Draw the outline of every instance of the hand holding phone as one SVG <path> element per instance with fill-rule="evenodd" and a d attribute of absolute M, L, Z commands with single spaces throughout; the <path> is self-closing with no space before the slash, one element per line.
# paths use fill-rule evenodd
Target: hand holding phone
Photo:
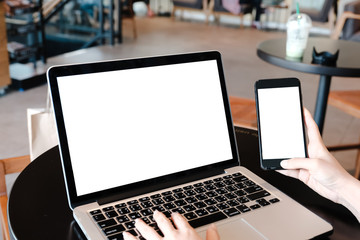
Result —
<path fill-rule="evenodd" d="M 261 167 L 266 170 L 282 169 L 280 163 L 282 160 L 296 157 L 307 157 L 306 141 L 305 132 L 300 81 L 295 78 L 285 78 L 283 79 L 268 79 L 260 80 L 255 83 L 255 92 L 257 113 L 258 127 L 260 158 Z"/>

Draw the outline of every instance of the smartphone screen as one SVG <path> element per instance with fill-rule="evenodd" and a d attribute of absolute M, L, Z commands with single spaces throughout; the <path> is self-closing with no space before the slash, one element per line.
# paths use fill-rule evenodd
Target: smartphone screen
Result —
<path fill-rule="evenodd" d="M 256 84 L 258 123 L 261 163 L 262 167 L 266 169 L 276 169 L 280 167 L 280 163 L 283 159 L 287 159 L 295 157 L 307 157 L 306 149 L 302 107 L 301 99 L 300 82 L 296 79 L 277 79 L 273 80 L 260 80 L 266 83 L 261 82 Z"/>

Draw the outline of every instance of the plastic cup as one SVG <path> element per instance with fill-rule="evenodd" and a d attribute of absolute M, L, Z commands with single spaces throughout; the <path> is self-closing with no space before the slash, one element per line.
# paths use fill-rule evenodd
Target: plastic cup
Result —
<path fill-rule="evenodd" d="M 287 31 L 286 52 L 286 56 L 292 58 L 302 58 L 306 47 L 309 34 L 309 31 L 312 25 L 312 22 L 309 16 L 305 14 L 301 13 L 302 14 L 294 14 L 289 17 L 287 24 Z"/>

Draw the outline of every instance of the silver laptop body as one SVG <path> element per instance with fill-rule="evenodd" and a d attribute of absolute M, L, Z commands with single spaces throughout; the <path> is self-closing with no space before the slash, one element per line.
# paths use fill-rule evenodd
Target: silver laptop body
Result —
<path fill-rule="evenodd" d="M 215 219 L 222 239 L 308 239 L 332 233 L 332 226 L 245 168 L 240 166 L 220 54 L 213 51 L 207 52 L 60 66 L 51 67 L 47 73 L 58 131 L 62 163 L 70 208 L 73 210 L 74 217 L 88 239 L 121 239 L 121 231 L 127 231 L 139 235 L 133 227 L 133 219 L 140 217 L 152 224 L 151 212 L 159 206 L 169 214 L 174 211 L 180 211 L 204 238 L 209 223 Z"/>

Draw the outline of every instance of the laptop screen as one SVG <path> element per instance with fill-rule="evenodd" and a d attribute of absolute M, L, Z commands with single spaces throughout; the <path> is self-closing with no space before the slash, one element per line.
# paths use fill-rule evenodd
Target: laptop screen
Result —
<path fill-rule="evenodd" d="M 58 100 L 53 96 L 54 106 L 58 127 L 62 157 L 69 158 L 77 197 L 142 181 L 215 164 L 234 159 L 234 151 L 231 140 L 223 95 L 224 88 L 221 84 L 217 59 L 208 60 L 158 65 L 107 71 L 85 71 L 86 73 L 75 74 L 66 67 L 66 73 L 56 77 L 56 87 L 52 86 L 52 93 L 58 96 Z M 57 110 L 60 105 L 61 115 Z M 62 124 L 65 133 L 62 133 Z"/>

